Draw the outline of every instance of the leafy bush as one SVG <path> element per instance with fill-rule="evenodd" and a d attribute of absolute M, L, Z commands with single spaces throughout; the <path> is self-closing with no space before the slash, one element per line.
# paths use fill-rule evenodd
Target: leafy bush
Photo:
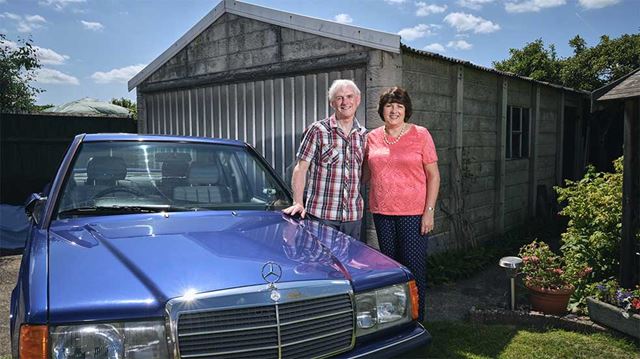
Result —
<path fill-rule="evenodd" d="M 596 172 L 593 166 L 587 167 L 587 172 L 580 181 L 566 181 L 566 188 L 555 187 L 560 204 L 566 201 L 566 205 L 559 214 L 569 217 L 567 229 L 562 235 L 562 243 L 561 250 L 568 265 L 575 267 L 592 267 L 592 274 L 575 283 L 576 289 L 573 300 L 582 306 L 587 294 L 586 285 L 608 278 L 617 274 L 619 265 L 619 247 L 621 239 L 622 199 L 622 185 L 623 175 L 622 156 L 614 161 L 615 173 Z"/>

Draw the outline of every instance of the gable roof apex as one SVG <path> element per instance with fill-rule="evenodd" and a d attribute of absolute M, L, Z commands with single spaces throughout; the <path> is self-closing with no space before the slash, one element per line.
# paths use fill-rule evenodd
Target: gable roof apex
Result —
<path fill-rule="evenodd" d="M 400 35 L 393 34 L 306 16 L 255 5 L 233 0 L 223 0 L 179 39 L 129 81 L 128 86 L 129 92 L 144 81 L 191 42 L 224 14 L 228 13 L 304 32 L 394 53 L 400 53 Z"/>

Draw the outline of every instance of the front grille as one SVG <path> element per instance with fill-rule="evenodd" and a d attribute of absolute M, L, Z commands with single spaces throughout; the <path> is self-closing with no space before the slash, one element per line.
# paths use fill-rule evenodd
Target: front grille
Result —
<path fill-rule="evenodd" d="M 177 323 L 177 338 L 180 356 L 185 358 L 316 358 L 351 349 L 353 339 L 353 305 L 349 294 L 339 295 L 256 307 L 179 313 Z"/>

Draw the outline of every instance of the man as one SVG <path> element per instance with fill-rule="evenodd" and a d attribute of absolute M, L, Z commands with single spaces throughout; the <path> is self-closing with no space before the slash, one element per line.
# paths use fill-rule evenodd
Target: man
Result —
<path fill-rule="evenodd" d="M 361 100 L 360 91 L 352 80 L 335 80 L 328 92 L 328 99 L 335 113 L 328 118 L 315 122 L 306 129 L 297 154 L 297 163 L 293 171 L 292 184 L 294 204 L 282 211 L 287 214 L 304 218 L 308 215 L 317 220 L 359 240 L 363 208 L 363 200 L 360 194 L 360 178 L 366 129 L 358 123 L 355 114 Z M 307 196 L 305 205 L 302 198 L 307 184 Z"/>

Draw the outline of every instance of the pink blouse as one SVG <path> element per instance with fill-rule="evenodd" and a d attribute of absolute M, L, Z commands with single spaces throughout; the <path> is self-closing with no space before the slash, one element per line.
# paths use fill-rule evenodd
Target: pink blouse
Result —
<path fill-rule="evenodd" d="M 426 201 L 427 189 L 426 175 L 423 165 L 437 162 L 437 156 L 434 143 L 430 134 L 426 128 L 420 126 L 409 124 L 410 128 L 396 143 L 390 145 L 384 142 L 384 126 L 372 130 L 368 135 L 365 148 L 366 163 L 370 172 L 369 193 L 369 206 L 372 213 L 388 215 L 420 215 L 424 213 Z M 393 142 L 395 138 L 387 136 L 388 141 Z"/>

